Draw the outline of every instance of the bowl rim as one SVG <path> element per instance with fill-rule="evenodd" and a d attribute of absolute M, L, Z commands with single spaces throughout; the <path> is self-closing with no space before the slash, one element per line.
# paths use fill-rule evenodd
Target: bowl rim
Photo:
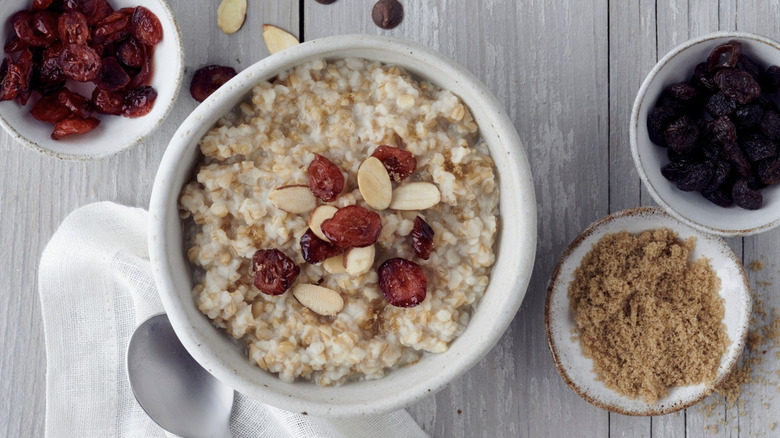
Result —
<path fill-rule="evenodd" d="M 131 149 L 160 127 L 172 110 L 177 100 L 183 80 L 184 68 L 184 50 L 181 32 L 172 10 L 166 0 L 153 0 L 160 4 L 174 31 L 173 39 L 176 50 L 176 58 L 178 67 L 173 85 L 174 89 L 170 99 L 156 121 L 130 141 L 122 148 L 103 153 L 87 154 L 56 152 L 41 145 L 29 139 L 11 124 L 0 114 L 0 125 L 7 133 L 11 137 L 19 143 L 36 152 L 49 157 L 70 161 L 91 161 L 111 157 Z"/>
<path fill-rule="evenodd" d="M 742 332 L 739 339 L 735 340 L 737 354 L 730 358 L 725 370 L 712 384 L 704 389 L 700 395 L 684 403 L 674 403 L 666 407 L 641 411 L 628 410 L 603 401 L 592 396 L 573 379 L 562 362 L 560 353 L 553 334 L 551 312 L 552 300 L 556 287 L 562 281 L 559 277 L 563 266 L 575 250 L 589 237 L 595 233 L 603 226 L 617 219 L 633 216 L 649 216 L 658 215 L 676 219 L 659 207 L 635 207 L 612 213 L 593 222 L 574 239 L 563 252 L 555 266 L 546 293 L 544 313 L 545 332 L 548 348 L 551 353 L 554 365 L 564 382 L 578 395 L 593 405 L 609 411 L 631 416 L 653 416 L 669 414 L 692 406 L 707 397 L 727 379 L 737 364 L 746 343 L 749 327 L 749 317 L 752 311 L 752 299 L 748 279 L 743 265 L 736 255 L 722 238 L 710 235 L 712 239 L 718 239 L 726 250 L 726 255 L 736 264 L 745 292 L 746 311 L 748 318 L 745 325 L 740 327 Z M 696 232 L 703 233 L 708 236 L 704 231 L 690 227 Z"/>
<path fill-rule="evenodd" d="M 633 162 L 642 182 L 654 200 L 669 214 L 678 220 L 691 227 L 704 232 L 725 237 L 735 237 L 752 235 L 767 231 L 780 225 L 780 217 L 762 225 L 747 229 L 733 228 L 717 228 L 702 224 L 684 216 L 672 207 L 662 198 L 645 171 L 640 155 L 638 140 L 638 134 L 639 114 L 646 100 L 647 90 L 658 74 L 666 65 L 669 61 L 680 53 L 693 46 L 713 40 L 723 38 L 749 40 L 768 45 L 780 51 L 780 43 L 764 36 L 746 32 L 732 31 L 718 31 L 690 39 L 678 45 L 657 62 L 644 79 L 636 95 L 631 112 L 629 127 L 629 139 Z"/>
<path fill-rule="evenodd" d="M 193 357 L 220 380 L 251 397 L 286 410 L 301 412 L 301 403 L 305 403 L 307 414 L 325 417 L 342 417 L 386 413 L 403 407 L 434 394 L 473 366 L 488 353 L 503 335 L 519 309 L 527 290 L 533 268 L 536 250 L 537 211 L 534 186 L 526 151 L 512 122 L 496 99 L 478 79 L 463 67 L 432 49 L 401 39 L 378 35 L 337 35 L 309 41 L 262 59 L 244 70 L 223 86 L 225 93 L 215 92 L 195 109 L 179 127 L 167 148 L 154 182 L 150 204 L 148 241 L 154 277 L 164 306 L 181 341 Z M 490 128 L 501 142 L 500 150 L 506 152 L 506 160 L 511 161 L 506 179 L 515 183 L 526 191 L 521 192 L 528 204 L 518 211 L 517 222 L 526 224 L 532 233 L 524 233 L 524 242 L 512 251 L 512 280 L 505 285 L 509 292 L 496 292 L 493 273 L 481 303 L 492 290 L 502 297 L 502 308 L 490 316 L 491 331 L 479 336 L 478 348 L 469 348 L 459 353 L 457 362 L 441 369 L 428 381 L 416 381 L 396 393 L 386 394 L 369 402 L 346 402 L 333 405 L 323 400 L 298 400 L 289 395 L 274 391 L 267 386 L 254 383 L 220 364 L 212 351 L 208 352 L 201 348 L 201 340 L 193 321 L 189 317 L 172 278 L 171 256 L 166 249 L 166 222 L 170 219 L 169 202 L 178 198 L 181 187 L 174 187 L 167 177 L 174 175 L 180 160 L 193 148 L 197 148 L 196 131 L 203 126 L 210 127 L 224 112 L 214 115 L 213 109 L 233 100 L 237 94 L 245 95 L 257 81 L 271 77 L 313 57 L 332 58 L 356 56 L 355 51 L 394 55 L 410 59 L 394 63 L 409 69 L 417 62 L 432 66 L 432 70 L 448 72 L 451 81 L 460 88 L 451 90 L 457 95 L 468 94 L 470 102 L 479 103 L 490 122 Z M 500 233 L 506 233 L 510 223 L 505 223 Z M 497 239 L 497 255 L 501 249 L 501 242 Z M 455 343 L 469 330 L 459 335 Z M 203 321 L 214 329 L 210 321 Z"/>

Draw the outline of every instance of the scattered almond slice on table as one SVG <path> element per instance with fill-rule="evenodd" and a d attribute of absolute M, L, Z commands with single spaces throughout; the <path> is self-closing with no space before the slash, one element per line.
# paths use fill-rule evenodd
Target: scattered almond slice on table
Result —
<path fill-rule="evenodd" d="M 392 191 L 392 200 L 388 208 L 399 210 L 422 210 L 433 207 L 441 201 L 441 194 L 437 186 L 429 182 L 412 182 L 399 186 Z"/>
<path fill-rule="evenodd" d="M 365 201 L 368 205 L 376 210 L 384 210 L 390 205 L 392 196 L 392 184 L 389 173 L 382 162 L 377 158 L 372 156 L 363 161 L 360 166 L 357 173 L 358 188 Z"/>
<path fill-rule="evenodd" d="M 247 5 L 247 0 L 222 0 L 217 10 L 217 23 L 219 28 L 226 34 L 232 34 L 238 31 L 242 26 L 245 20 Z"/>
<path fill-rule="evenodd" d="M 308 212 L 312 210 L 316 207 L 316 199 L 307 185 L 289 185 L 280 187 L 272 191 L 269 195 L 269 200 L 278 208 L 289 213 L 300 214 Z"/>
<path fill-rule="evenodd" d="M 310 284 L 298 284 L 293 290 L 293 294 L 300 303 L 314 312 L 326 316 L 331 316 L 335 315 L 342 310 L 344 303 L 343 299 L 339 293 L 328 288 Z"/>
<path fill-rule="evenodd" d="M 263 24 L 263 37 L 270 53 L 273 54 L 277 53 L 287 48 L 300 44 L 299 40 L 294 36 L 288 32 L 276 26 L 269 24 Z"/>

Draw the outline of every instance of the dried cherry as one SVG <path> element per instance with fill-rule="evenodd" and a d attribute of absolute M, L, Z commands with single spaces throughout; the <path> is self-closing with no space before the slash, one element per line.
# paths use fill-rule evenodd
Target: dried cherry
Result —
<path fill-rule="evenodd" d="M 130 27 L 130 32 L 139 42 L 148 46 L 153 46 L 162 41 L 163 35 L 162 25 L 156 15 L 148 9 L 142 6 L 137 6 L 132 15 Z"/>
<path fill-rule="evenodd" d="M 371 155 L 381 161 L 394 181 L 399 182 L 403 180 L 416 170 L 417 161 L 415 157 L 411 152 L 387 145 L 379 145 Z"/>
<path fill-rule="evenodd" d="M 387 301 L 392 305 L 398 307 L 413 307 L 420 304 L 426 298 L 427 288 L 427 279 L 423 270 L 418 264 L 402 258 L 393 258 L 384 262 L 378 269 L 378 283 L 379 287 Z"/>
<path fill-rule="evenodd" d="M 150 112 L 157 97 L 157 92 L 150 86 L 141 86 L 130 91 L 124 98 L 123 102 L 122 113 L 125 117 L 134 118 L 144 116 Z"/>
<path fill-rule="evenodd" d="M 342 253 L 342 249 L 334 245 L 319 238 L 311 229 L 308 229 L 300 239 L 301 252 L 303 257 L 306 262 L 314 264 L 322 262 L 326 259 Z"/>
<path fill-rule="evenodd" d="M 237 74 L 233 68 L 224 66 L 214 65 L 209 65 L 198 70 L 194 73 L 190 86 L 190 92 L 192 97 L 199 102 L 203 101 L 221 86 Z"/>
<path fill-rule="evenodd" d="M 326 220 L 322 223 L 321 228 L 326 237 L 335 245 L 340 248 L 344 249 L 352 247 L 363 247 L 368 246 L 376 242 L 380 234 L 382 226 L 381 217 L 376 212 L 370 211 L 358 205 L 351 205 L 338 209 L 332 218 Z"/>
<path fill-rule="evenodd" d="M 252 259 L 253 281 L 254 285 L 262 292 L 269 295 L 279 295 L 285 292 L 292 284 L 300 272 L 300 268 L 287 256 L 278 249 L 263 249 L 255 252 Z"/>
<path fill-rule="evenodd" d="M 100 121 L 93 117 L 84 118 L 76 116 L 72 116 L 62 120 L 56 124 L 50 138 L 58 140 L 71 135 L 79 135 L 87 133 L 95 129 L 99 125 Z"/>
<path fill-rule="evenodd" d="M 343 174 L 338 166 L 322 155 L 315 154 L 315 158 L 310 164 L 307 170 L 309 187 L 314 196 L 326 202 L 334 201 L 344 189 L 345 179 Z"/>
<path fill-rule="evenodd" d="M 89 26 L 86 17 L 78 11 L 69 10 L 60 15 L 58 21 L 58 31 L 60 39 L 63 44 L 86 44 L 91 38 Z"/>
<path fill-rule="evenodd" d="M 66 77 L 73 80 L 83 82 L 95 80 L 100 70 L 102 62 L 100 56 L 96 53 L 94 49 L 84 45 L 74 44 L 68 44 L 62 51 L 59 56 L 59 65 Z"/>
<path fill-rule="evenodd" d="M 412 246 L 415 255 L 425 260 L 428 260 L 433 248 L 433 242 L 434 230 L 422 217 L 418 216 L 415 219 L 412 231 L 411 230 Z"/>

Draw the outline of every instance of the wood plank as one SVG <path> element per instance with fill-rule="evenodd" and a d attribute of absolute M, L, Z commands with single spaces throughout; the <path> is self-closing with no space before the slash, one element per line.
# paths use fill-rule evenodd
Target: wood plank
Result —
<path fill-rule="evenodd" d="M 178 125 L 196 105 L 188 92 L 190 78 L 196 69 L 208 63 L 217 63 L 235 66 L 239 70 L 268 54 L 261 40 L 261 24 L 265 19 L 298 32 L 298 1 L 250 2 L 247 21 L 239 32 L 231 36 L 225 35 L 216 28 L 216 2 L 204 10 L 200 7 L 196 12 L 190 2 L 169 0 L 184 38 L 186 65 L 184 83 L 177 103 L 162 128 L 130 151 L 96 162 L 68 162 L 45 157 L 18 144 L 3 131 L 0 135 L 0 155 L 4 156 L 0 175 L 0 213 L 4 219 L 0 241 L 4 250 L 0 258 L 0 273 L 6 293 L 0 294 L 0 358 L 0 436 L 43 436 L 45 413 L 45 348 L 36 280 L 38 262 L 43 248 L 64 217 L 77 207 L 94 201 L 109 200 L 135 206 L 147 207 L 155 173 L 168 141 Z"/>

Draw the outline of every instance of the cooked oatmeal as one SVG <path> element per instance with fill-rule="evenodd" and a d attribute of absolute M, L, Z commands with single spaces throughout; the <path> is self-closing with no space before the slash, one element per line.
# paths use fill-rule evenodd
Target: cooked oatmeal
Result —
<path fill-rule="evenodd" d="M 399 68 L 359 59 L 308 62 L 254 87 L 250 98 L 220 120 L 200 141 L 202 157 L 193 180 L 184 186 L 180 198 L 181 216 L 188 223 L 187 256 L 195 268 L 194 298 L 200 310 L 234 337 L 245 340 L 251 360 L 286 381 L 309 379 L 321 385 L 339 384 L 349 380 L 381 378 L 389 369 L 417 362 L 424 352 L 441 353 L 467 327 L 472 307 L 485 292 L 495 258 L 494 239 L 497 231 L 498 187 L 492 159 L 468 108 L 451 92 L 417 80 Z M 435 183 L 441 194 L 441 203 L 422 211 L 378 210 L 382 224 L 372 269 L 362 275 L 332 274 L 320 264 L 308 264 L 301 255 L 300 237 L 308 230 L 309 214 L 286 213 L 269 201 L 269 194 L 279 186 L 307 184 L 307 169 L 317 153 L 337 164 L 346 177 L 344 192 L 331 204 L 339 208 L 356 204 L 373 211 L 364 201 L 357 183 L 358 166 L 380 145 L 393 145 L 413 153 L 418 167 L 408 180 Z M 294 284 L 317 284 L 340 293 L 344 307 L 334 316 L 318 315 L 302 305 L 289 290 L 279 296 L 262 293 L 253 285 L 252 256 L 259 249 L 279 249 L 301 268 Z M 402 308 L 388 304 L 378 286 L 377 268 L 384 260 L 399 257 L 419 263 L 427 277 L 427 297 L 416 307 Z M 418 213 L 434 229 L 433 250 L 428 261 L 415 256 L 409 237 Z"/>

